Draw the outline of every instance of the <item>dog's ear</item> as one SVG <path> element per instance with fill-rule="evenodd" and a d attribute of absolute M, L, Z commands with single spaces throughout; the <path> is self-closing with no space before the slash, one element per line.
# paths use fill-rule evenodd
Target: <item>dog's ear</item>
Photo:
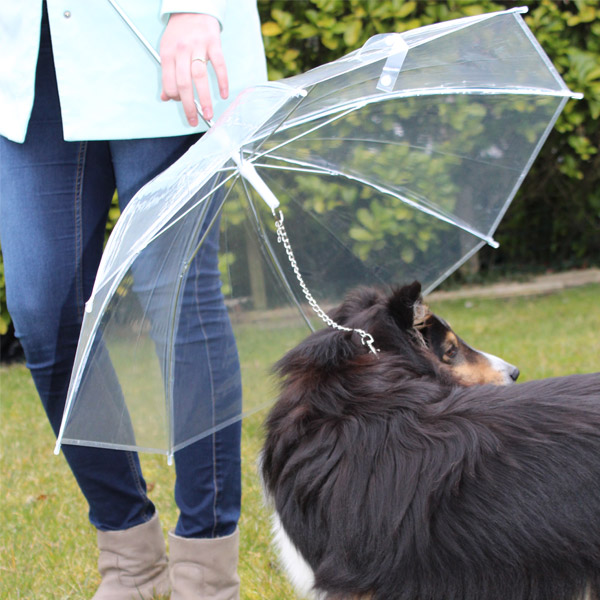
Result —
<path fill-rule="evenodd" d="M 398 327 L 402 330 L 407 330 L 413 327 L 417 310 L 421 305 L 421 283 L 415 280 L 412 284 L 399 288 L 393 292 L 388 301 L 388 310 Z"/>
<path fill-rule="evenodd" d="M 310 373 L 322 369 L 329 371 L 341 365 L 361 351 L 361 345 L 355 338 L 354 342 L 350 333 L 337 331 L 330 328 L 324 328 L 312 334 L 297 346 L 291 350 L 274 365 L 274 372 L 280 376 L 286 376 L 295 373 Z"/>

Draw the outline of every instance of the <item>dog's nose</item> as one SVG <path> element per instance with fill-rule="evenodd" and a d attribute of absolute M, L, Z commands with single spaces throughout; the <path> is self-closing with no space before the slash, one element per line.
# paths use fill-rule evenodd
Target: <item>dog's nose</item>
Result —
<path fill-rule="evenodd" d="M 520 376 L 520 372 L 518 368 L 513 366 L 509 374 L 510 377 L 513 381 L 517 381 L 518 377 Z"/>

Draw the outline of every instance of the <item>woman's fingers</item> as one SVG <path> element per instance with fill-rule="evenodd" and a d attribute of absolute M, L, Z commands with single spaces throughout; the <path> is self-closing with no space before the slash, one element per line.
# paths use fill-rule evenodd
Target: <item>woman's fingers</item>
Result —
<path fill-rule="evenodd" d="M 191 64 L 191 78 L 198 97 L 199 104 L 201 108 L 203 117 L 207 120 L 212 119 L 212 104 L 208 80 L 208 59 L 193 58 Z M 195 113 L 197 112 L 193 96 L 193 89 L 192 91 L 192 107 Z M 186 102 L 183 102 L 184 110 L 187 114 Z M 198 51 L 198 56 L 200 56 L 201 51 Z"/>
<path fill-rule="evenodd" d="M 196 93 L 204 119 L 209 120 L 213 118 L 213 110 L 208 77 L 208 64 L 211 63 L 216 75 L 221 97 L 228 98 L 228 80 L 226 66 L 220 43 L 220 26 L 216 19 L 208 15 L 182 13 L 171 15 L 161 41 L 162 85 L 161 100 L 180 100 L 189 123 L 193 126 L 198 125 L 198 119 L 195 98 Z"/>

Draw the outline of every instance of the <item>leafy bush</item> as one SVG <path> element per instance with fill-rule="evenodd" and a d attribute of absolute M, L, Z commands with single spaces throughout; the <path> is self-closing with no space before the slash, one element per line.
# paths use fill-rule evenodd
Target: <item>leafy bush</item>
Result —
<path fill-rule="evenodd" d="M 487 257 L 506 266 L 526 264 L 541 266 L 580 266 L 598 262 L 600 258 L 600 136 L 598 125 L 600 114 L 600 6 L 593 0 L 570 2 L 554 2 L 544 0 L 538 3 L 529 3 L 532 9 L 526 21 L 571 89 L 584 94 L 584 100 L 569 102 L 557 122 L 555 129 L 546 143 L 499 230 L 497 236 L 502 245 L 502 251 L 497 258 L 486 252 Z"/>

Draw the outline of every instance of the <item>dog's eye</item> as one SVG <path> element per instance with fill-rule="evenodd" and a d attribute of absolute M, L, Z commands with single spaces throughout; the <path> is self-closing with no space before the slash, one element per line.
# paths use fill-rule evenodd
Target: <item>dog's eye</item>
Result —
<path fill-rule="evenodd" d="M 443 358 L 447 359 L 451 360 L 451 359 L 455 358 L 458 352 L 458 348 L 456 345 L 452 344 L 446 351 Z"/>

